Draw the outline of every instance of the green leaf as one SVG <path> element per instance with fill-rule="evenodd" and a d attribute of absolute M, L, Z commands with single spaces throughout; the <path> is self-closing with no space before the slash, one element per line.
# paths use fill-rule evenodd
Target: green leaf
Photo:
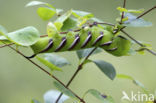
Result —
<path fill-rule="evenodd" d="M 7 34 L 7 30 L 2 26 L 0 24 L 0 35 Z"/>
<path fill-rule="evenodd" d="M 43 58 L 36 56 L 37 59 L 46 66 L 52 71 L 61 71 L 61 68 L 58 67 L 53 64 L 47 60 Z"/>
<path fill-rule="evenodd" d="M 71 16 L 72 12 L 72 10 L 71 10 L 67 12 L 58 18 L 57 19 L 54 23 L 54 24 L 58 30 L 58 31 L 61 30 L 62 26 L 63 27 L 65 21 Z"/>
<path fill-rule="evenodd" d="M 27 5 L 26 3 L 26 7 L 34 6 L 47 4 L 47 3 L 39 1 L 33 1 L 29 2 Z"/>
<path fill-rule="evenodd" d="M 115 77 L 125 79 L 134 80 L 134 78 L 128 75 L 121 74 L 117 74 L 117 76 Z"/>
<path fill-rule="evenodd" d="M 40 34 L 37 29 L 31 26 L 27 27 L 21 29 L 7 34 L 3 34 L 7 39 L 14 43 L 18 45 L 25 46 L 29 46 L 34 44 L 39 40 L 40 36 Z"/>
<path fill-rule="evenodd" d="M 38 8 L 37 12 L 40 17 L 44 20 L 48 20 L 52 18 L 56 12 L 56 10 L 51 8 L 41 7 L 39 8 Z"/>
<path fill-rule="evenodd" d="M 60 91 L 54 90 L 49 90 L 51 91 L 47 91 L 44 95 L 44 102 L 47 103 L 55 103 L 57 99 L 61 93 Z M 64 101 L 65 101 L 70 98 L 68 96 L 63 94 L 60 99 L 58 103 L 64 103 Z"/>
<path fill-rule="evenodd" d="M 91 18 L 95 16 L 91 13 L 83 11 L 76 10 L 72 10 L 72 13 L 75 17 L 80 18 L 78 17 Z"/>
<path fill-rule="evenodd" d="M 56 14 L 59 15 L 60 15 L 61 12 L 63 12 L 63 9 L 56 9 Z"/>
<path fill-rule="evenodd" d="M 51 22 L 49 22 L 47 26 L 47 31 L 48 37 L 53 37 L 59 34 L 59 33 L 55 25 Z"/>
<path fill-rule="evenodd" d="M 10 41 L 4 36 L 0 36 L 0 45 L 5 44 L 10 44 L 12 42 Z"/>
<path fill-rule="evenodd" d="M 118 7 L 117 10 L 119 10 L 121 12 L 134 13 L 141 13 L 145 10 L 143 9 L 135 10 L 125 9 L 127 8 Z"/>
<path fill-rule="evenodd" d="M 95 16 L 91 13 L 83 11 L 76 10 L 72 10 L 72 14 L 77 18 L 78 18 L 78 21 L 77 26 L 80 27 L 87 22 L 87 20 L 91 19 L 91 18 Z"/>
<path fill-rule="evenodd" d="M 3 40 L 1 41 L 5 40 L 9 40 L 4 36 L 0 36 L 0 41 Z"/>
<path fill-rule="evenodd" d="M 142 83 L 137 80 L 136 80 L 131 76 L 123 74 L 118 74 L 117 77 L 118 78 L 131 80 L 134 84 L 138 86 L 147 94 L 150 93 L 148 91 Z"/>
<path fill-rule="evenodd" d="M 51 8 L 55 9 L 53 6 L 45 2 L 37 1 L 30 1 L 27 5 L 26 3 L 26 7 L 35 6 L 41 5 L 45 5 Z"/>
<path fill-rule="evenodd" d="M 61 29 L 62 31 L 66 31 L 74 28 L 77 26 L 77 20 L 75 18 L 69 17 L 64 23 L 63 27 Z"/>
<path fill-rule="evenodd" d="M 145 10 L 144 9 L 141 9 L 137 10 L 128 10 L 129 13 L 141 13 Z"/>
<path fill-rule="evenodd" d="M 40 103 L 38 100 L 32 99 L 31 103 Z"/>
<path fill-rule="evenodd" d="M 51 63 L 59 67 L 62 67 L 70 64 L 68 60 L 60 56 L 53 54 L 48 53 L 46 54 L 45 55 L 45 59 L 49 61 Z"/>
<path fill-rule="evenodd" d="M 85 98 L 86 94 L 90 93 L 91 94 L 103 103 L 114 103 L 114 101 L 112 97 L 110 96 L 109 96 L 102 94 L 98 91 L 94 89 L 91 89 L 87 91 L 84 95 Z"/>
<path fill-rule="evenodd" d="M 77 23 L 78 28 L 79 27 L 83 26 L 83 24 L 85 24 L 87 22 L 88 18 L 83 17 L 79 17 Z"/>
<path fill-rule="evenodd" d="M 127 12 L 129 11 L 125 8 L 119 7 L 117 7 L 117 11 L 118 10 L 121 12 Z"/>
<path fill-rule="evenodd" d="M 144 19 L 141 18 L 137 19 L 137 17 L 130 13 L 125 13 L 125 17 L 128 17 L 128 20 L 124 22 L 124 26 L 135 27 L 147 27 L 152 26 L 152 23 L 144 20 Z"/>
<path fill-rule="evenodd" d="M 88 49 L 78 50 L 77 53 L 78 58 L 81 59 L 87 56 L 88 56 L 88 54 L 95 48 L 90 48 Z M 99 53 L 103 51 L 103 49 L 99 48 L 97 48 L 92 54 L 92 55 L 95 54 Z"/>
<path fill-rule="evenodd" d="M 112 80 L 115 78 L 116 74 L 116 72 L 114 66 L 111 64 L 101 60 L 94 60 L 93 62 L 98 66 L 100 70 Z"/>
<path fill-rule="evenodd" d="M 77 98 L 72 92 L 67 89 L 61 84 L 60 83 L 55 81 L 54 84 L 55 87 L 60 91 L 68 96 L 72 98 L 77 99 Z"/>

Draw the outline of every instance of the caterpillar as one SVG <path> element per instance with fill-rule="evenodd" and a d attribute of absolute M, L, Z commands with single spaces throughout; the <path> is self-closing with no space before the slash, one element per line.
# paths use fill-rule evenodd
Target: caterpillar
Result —
<path fill-rule="evenodd" d="M 116 36 L 110 31 L 99 27 L 95 25 L 96 26 L 88 27 L 84 27 L 78 32 L 69 31 L 67 34 L 61 34 L 55 33 L 57 34 L 52 37 L 48 37 L 40 38 L 38 41 L 38 42 L 31 46 L 32 49 L 34 53 L 32 56 L 31 56 L 27 58 L 32 58 L 36 56 L 37 54 L 44 53 L 58 52 L 71 51 L 83 49 L 95 47 L 99 47 L 104 49 L 107 52 L 115 56 L 120 56 L 127 55 L 130 50 L 131 46 L 131 44 L 129 40 L 122 36 Z"/>

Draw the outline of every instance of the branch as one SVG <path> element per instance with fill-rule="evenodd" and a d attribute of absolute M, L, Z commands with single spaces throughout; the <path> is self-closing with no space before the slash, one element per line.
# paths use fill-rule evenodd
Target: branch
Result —
<path fill-rule="evenodd" d="M 52 74 L 50 73 L 36 63 L 30 59 L 27 58 L 24 54 L 19 51 L 18 51 L 14 48 L 9 45 L 8 46 L 8 47 L 15 51 L 26 59 L 30 62 L 36 66 L 41 70 L 47 74 L 54 79 L 64 86 L 64 87 L 70 91 L 83 103 L 85 103 L 85 101 L 75 93 L 70 89 L 68 87 L 67 88 L 65 84 L 56 77 L 54 75 L 50 75 Z"/>
<path fill-rule="evenodd" d="M 123 30 L 120 31 L 122 32 L 132 40 L 136 43 L 142 47 L 144 47 L 144 45 L 135 39 L 126 32 Z M 149 48 L 145 48 L 145 50 L 149 52 L 155 56 L 156 56 L 156 52 L 153 51 L 148 49 Z"/>
<path fill-rule="evenodd" d="M 155 6 L 151 8 L 136 18 L 138 19 L 142 17 L 150 12 L 155 9 L 156 9 L 156 6 Z"/>
<path fill-rule="evenodd" d="M 66 86 L 68 89 L 68 87 L 72 82 L 76 76 L 82 68 L 84 64 L 84 63 L 91 55 L 97 48 L 96 46 L 85 58 L 83 62 L 80 64 L 79 65 L 77 68 L 76 72 L 75 72 L 69 81 Z M 57 99 L 55 103 L 58 103 L 61 98 L 63 94 L 62 92 Z"/>
<path fill-rule="evenodd" d="M 1 48 L 12 45 L 15 43 L 11 43 L 9 44 L 1 45 L 0 48 Z"/>
<path fill-rule="evenodd" d="M 122 24 L 122 20 L 124 17 L 124 12 L 122 12 L 122 14 L 120 24 Z M 123 7 L 124 9 L 126 6 L 126 0 L 124 0 Z"/>

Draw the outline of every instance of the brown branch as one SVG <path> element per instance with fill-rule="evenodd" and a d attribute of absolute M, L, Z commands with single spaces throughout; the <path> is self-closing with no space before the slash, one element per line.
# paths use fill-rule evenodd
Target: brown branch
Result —
<path fill-rule="evenodd" d="M 124 17 L 124 12 L 122 12 L 120 23 L 121 25 L 122 23 L 122 21 Z M 123 7 L 124 9 L 126 6 L 126 0 L 124 0 Z"/>
<path fill-rule="evenodd" d="M 36 66 L 41 70 L 47 74 L 54 79 L 64 86 L 64 87 L 70 91 L 83 103 L 85 103 L 85 101 L 75 93 L 70 89 L 68 87 L 67 88 L 65 84 L 56 77 L 54 75 L 50 75 L 52 74 L 50 73 L 36 63 L 30 59 L 27 58 L 24 54 L 19 51 L 18 51 L 14 48 L 12 46 L 8 45 L 8 47 L 15 51 L 26 59 L 30 62 Z"/>
<path fill-rule="evenodd" d="M 123 30 L 120 31 L 122 32 L 132 40 L 136 43 L 142 47 L 145 47 L 145 45 L 144 45 L 135 39 L 126 32 Z M 149 52 L 155 56 L 156 56 L 156 52 L 153 51 L 148 49 L 149 48 L 145 48 L 145 50 Z"/>
<path fill-rule="evenodd" d="M 1 45 L 0 48 L 7 47 L 5 46 L 13 45 L 15 43 L 11 43 L 9 44 Z"/>
<path fill-rule="evenodd" d="M 76 76 L 82 68 L 84 64 L 84 63 L 91 55 L 97 48 L 96 46 L 85 58 L 83 62 L 80 64 L 79 65 L 77 68 L 76 72 L 75 72 L 69 81 L 66 86 L 68 89 L 68 87 L 72 82 Z M 62 92 L 57 99 L 55 103 L 58 103 L 61 98 L 63 94 Z"/>
<path fill-rule="evenodd" d="M 151 8 L 136 18 L 138 19 L 142 17 L 150 12 L 155 9 L 156 9 L 156 6 L 155 6 Z"/>

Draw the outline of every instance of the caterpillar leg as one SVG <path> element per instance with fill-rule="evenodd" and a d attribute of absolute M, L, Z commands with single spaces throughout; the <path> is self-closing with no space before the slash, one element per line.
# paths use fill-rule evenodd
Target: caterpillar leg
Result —
<path fill-rule="evenodd" d="M 54 40 L 50 39 L 47 47 L 38 53 L 36 54 L 31 55 L 33 56 L 27 56 L 29 57 L 25 56 L 25 57 L 29 59 L 34 58 L 37 54 L 46 52 L 47 51 L 53 46 L 53 41 Z"/>

